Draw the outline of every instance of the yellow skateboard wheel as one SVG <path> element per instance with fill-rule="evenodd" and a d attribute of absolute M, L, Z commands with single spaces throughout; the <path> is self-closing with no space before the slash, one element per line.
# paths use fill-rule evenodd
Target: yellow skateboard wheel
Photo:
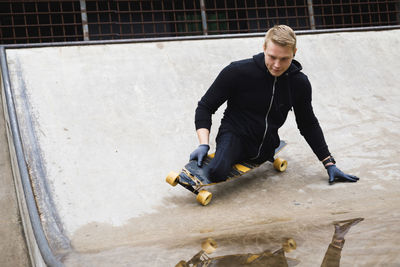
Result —
<path fill-rule="evenodd" d="M 294 239 L 290 238 L 286 240 L 283 244 L 283 248 L 286 253 L 288 253 L 296 249 L 297 247 L 297 245 Z"/>
<path fill-rule="evenodd" d="M 166 178 L 166 182 L 173 186 L 176 186 L 178 183 L 179 178 L 179 174 L 173 171 L 169 173 Z"/>
<path fill-rule="evenodd" d="M 286 160 L 280 158 L 276 158 L 274 161 L 273 165 L 275 169 L 276 170 L 280 172 L 282 172 L 286 170 L 287 166 L 287 164 L 288 164 Z"/>
<path fill-rule="evenodd" d="M 216 249 L 218 247 L 216 241 L 211 238 L 209 238 L 202 242 L 202 249 L 205 253 L 209 254 L 213 253 Z"/>
<path fill-rule="evenodd" d="M 198 194 L 196 198 L 197 201 L 204 206 L 206 206 L 210 202 L 212 198 L 212 194 L 209 192 L 205 190 L 201 190 Z"/>
<path fill-rule="evenodd" d="M 189 266 L 187 262 L 183 260 L 181 261 L 177 264 L 176 263 L 175 267 L 184 267 Z"/>

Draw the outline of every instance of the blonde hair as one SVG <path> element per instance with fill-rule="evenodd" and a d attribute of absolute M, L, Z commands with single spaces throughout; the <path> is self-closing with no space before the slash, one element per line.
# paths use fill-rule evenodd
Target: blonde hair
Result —
<path fill-rule="evenodd" d="M 294 52 L 296 48 L 296 36 L 293 30 L 293 29 L 286 25 L 275 25 L 274 27 L 270 28 L 267 32 L 265 36 L 264 45 L 264 50 L 267 46 L 267 42 L 271 41 L 278 45 L 292 48 Z"/>

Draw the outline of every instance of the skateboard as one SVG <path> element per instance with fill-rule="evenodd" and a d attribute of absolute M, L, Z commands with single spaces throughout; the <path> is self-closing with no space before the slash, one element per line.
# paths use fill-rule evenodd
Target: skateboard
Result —
<path fill-rule="evenodd" d="M 298 260 L 287 257 L 284 253 L 289 253 L 297 248 L 295 240 L 291 238 L 287 238 L 283 240 L 281 248 L 273 252 L 268 250 L 258 253 L 239 254 L 210 257 L 210 254 L 214 253 L 218 247 L 217 243 L 213 238 L 208 238 L 201 243 L 201 250 L 192 257 L 189 261 L 181 260 L 175 267 L 204 266 L 236 266 L 241 265 L 246 266 L 250 265 L 255 266 L 294 266 L 300 263 Z"/>
<path fill-rule="evenodd" d="M 234 165 L 225 180 L 220 182 L 212 182 L 209 178 L 209 164 L 214 156 L 214 153 L 207 155 L 203 162 L 202 167 L 197 167 L 197 160 L 192 160 L 184 166 L 180 173 L 172 172 L 169 173 L 166 178 L 166 182 L 173 186 L 179 184 L 190 191 L 197 195 L 196 200 L 201 204 L 205 206 L 209 204 L 212 198 L 212 194 L 206 190 L 202 189 L 204 187 L 213 185 L 231 180 L 239 177 L 257 167 L 261 165 L 248 161 L 239 163 Z M 279 146 L 275 150 L 274 159 L 270 160 L 276 170 L 282 172 L 286 170 L 287 166 L 287 161 L 275 156 L 288 144 L 284 141 L 281 141 Z"/>

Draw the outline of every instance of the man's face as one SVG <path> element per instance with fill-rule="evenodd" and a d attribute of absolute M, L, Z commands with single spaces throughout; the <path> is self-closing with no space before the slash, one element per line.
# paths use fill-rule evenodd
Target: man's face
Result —
<path fill-rule="evenodd" d="M 283 46 L 278 45 L 271 41 L 268 41 L 266 48 L 264 45 L 264 50 L 265 64 L 272 76 L 278 77 L 282 75 L 289 67 L 296 51 L 289 47 Z"/>

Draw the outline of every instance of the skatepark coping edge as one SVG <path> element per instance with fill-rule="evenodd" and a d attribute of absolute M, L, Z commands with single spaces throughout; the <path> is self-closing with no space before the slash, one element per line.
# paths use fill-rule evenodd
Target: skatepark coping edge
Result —
<path fill-rule="evenodd" d="M 56 258 L 52 252 L 42 227 L 40 218 L 29 177 L 28 167 L 25 162 L 23 149 L 14 105 L 6 59 L 5 47 L 0 47 L 1 72 L 2 76 L 3 88 L 2 93 L 8 140 L 9 140 L 10 156 L 12 164 L 14 180 L 20 209 L 24 232 L 32 264 L 35 266 L 62 266 L 61 262 Z M 22 216 L 24 213 L 28 213 L 28 216 Z M 16 186 L 20 183 L 20 187 Z"/>
<path fill-rule="evenodd" d="M 10 48 L 14 49 L 25 48 L 56 47 L 63 46 L 75 46 L 94 45 L 115 44 L 136 43 L 168 41 L 204 40 L 221 39 L 244 38 L 261 37 L 265 36 L 265 33 L 241 33 L 237 34 L 228 34 L 206 35 L 189 36 L 169 37 L 142 38 L 138 39 L 125 39 L 103 40 L 82 41 L 62 42 L 35 43 L 29 44 L 14 44 L 0 45 L 0 47 Z M 299 30 L 295 31 L 296 35 L 307 35 L 316 34 L 333 33 L 352 32 L 375 31 L 380 31 L 400 29 L 400 25 L 392 25 L 390 26 L 378 26 L 366 27 L 344 28 L 328 29 L 306 30 Z"/>

